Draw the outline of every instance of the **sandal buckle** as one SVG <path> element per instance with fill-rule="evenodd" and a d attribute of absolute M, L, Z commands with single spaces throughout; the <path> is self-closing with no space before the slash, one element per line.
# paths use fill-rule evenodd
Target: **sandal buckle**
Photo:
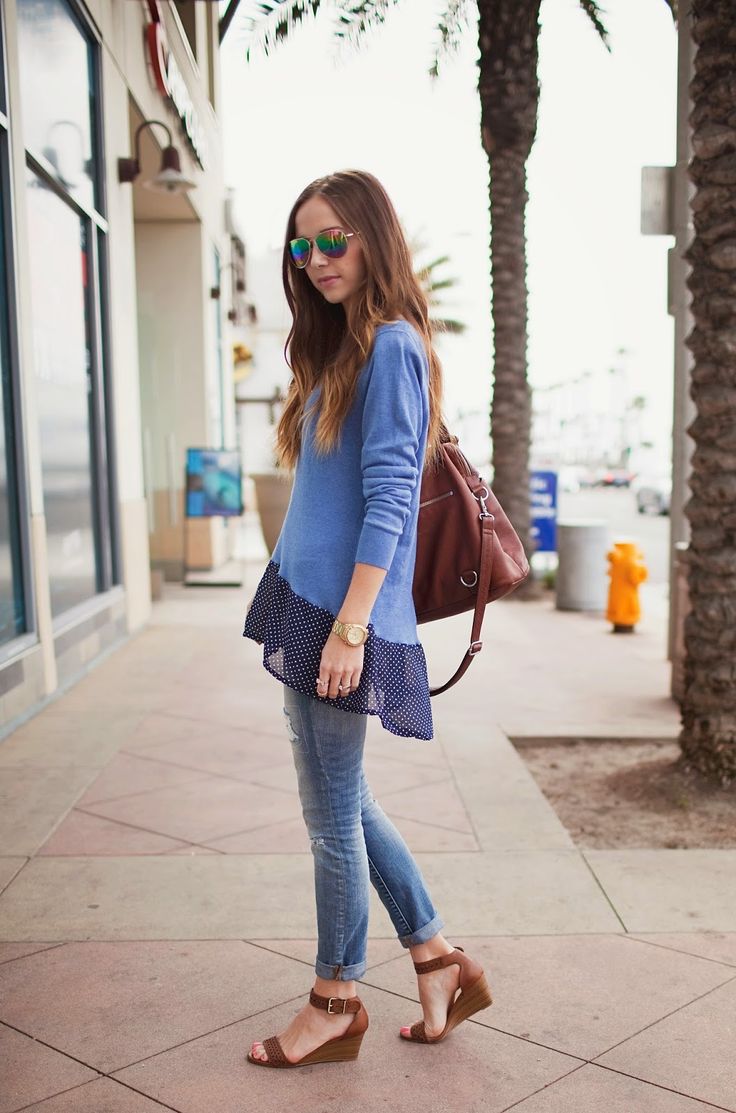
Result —
<path fill-rule="evenodd" d="M 344 1014 L 346 1011 L 347 999 L 338 997 L 328 997 L 327 1012 L 331 1014 Z M 331 1007 L 333 1001 L 342 1001 L 342 1009 L 336 1009 L 334 1011 Z"/>

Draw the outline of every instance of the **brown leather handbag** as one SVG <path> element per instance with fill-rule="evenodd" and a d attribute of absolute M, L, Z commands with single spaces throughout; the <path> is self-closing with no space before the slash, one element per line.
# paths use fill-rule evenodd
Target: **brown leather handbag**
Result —
<path fill-rule="evenodd" d="M 452 677 L 440 687 L 428 689 L 431 697 L 443 692 L 459 680 L 482 647 L 480 633 L 487 603 L 509 594 L 528 577 L 530 569 L 521 541 L 490 488 L 460 449 L 457 436 L 452 435 L 442 424 L 442 460 L 433 469 L 423 468 L 417 528 L 416 558 L 413 582 L 413 597 L 418 625 L 473 609 L 471 640 L 462 662 Z"/>

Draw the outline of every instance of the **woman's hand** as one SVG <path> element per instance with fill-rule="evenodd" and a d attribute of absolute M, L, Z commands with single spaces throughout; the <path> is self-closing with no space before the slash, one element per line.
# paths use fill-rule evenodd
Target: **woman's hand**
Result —
<path fill-rule="evenodd" d="M 364 644 L 357 646 L 349 646 L 335 633 L 331 632 L 328 636 L 322 652 L 318 679 L 316 681 L 316 695 L 335 699 L 349 695 L 359 684 L 363 668 L 364 654 Z M 338 685 L 342 685 L 342 689 L 338 691 Z"/>

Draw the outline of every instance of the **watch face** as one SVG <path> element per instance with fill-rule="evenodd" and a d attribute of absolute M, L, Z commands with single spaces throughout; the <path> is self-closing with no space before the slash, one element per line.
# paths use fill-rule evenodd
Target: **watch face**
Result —
<path fill-rule="evenodd" d="M 350 644 L 355 645 L 361 644 L 363 637 L 363 633 L 360 629 L 352 628 L 348 630 L 347 636 Z"/>

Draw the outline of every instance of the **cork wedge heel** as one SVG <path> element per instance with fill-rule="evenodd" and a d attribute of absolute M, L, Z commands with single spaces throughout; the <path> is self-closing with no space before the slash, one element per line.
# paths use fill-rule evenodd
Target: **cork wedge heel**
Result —
<path fill-rule="evenodd" d="M 341 1013 L 355 1013 L 353 1020 L 344 1035 L 330 1039 L 295 1062 L 289 1061 L 277 1036 L 266 1037 L 262 1042 L 268 1058 L 264 1060 L 255 1058 L 250 1051 L 246 1055 L 247 1060 L 259 1066 L 279 1068 L 286 1068 L 310 1065 L 318 1063 L 355 1060 L 358 1056 L 362 1041 L 369 1024 L 368 1014 L 359 996 L 346 998 L 321 996 L 311 989 L 309 999 L 311 1004 L 332 1014 Z"/>
<path fill-rule="evenodd" d="M 448 965 L 456 964 L 460 965 L 460 979 L 459 994 L 449 1003 L 445 1026 L 440 1034 L 432 1036 L 426 1035 L 424 1019 L 412 1025 L 408 1036 L 400 1033 L 400 1038 L 411 1041 L 425 1043 L 435 1043 L 441 1041 L 462 1021 L 492 1004 L 492 995 L 484 972 L 480 964 L 465 954 L 463 948 L 457 946 L 452 952 L 421 963 L 414 963 L 415 971 L 419 974 L 426 973 Z"/>

